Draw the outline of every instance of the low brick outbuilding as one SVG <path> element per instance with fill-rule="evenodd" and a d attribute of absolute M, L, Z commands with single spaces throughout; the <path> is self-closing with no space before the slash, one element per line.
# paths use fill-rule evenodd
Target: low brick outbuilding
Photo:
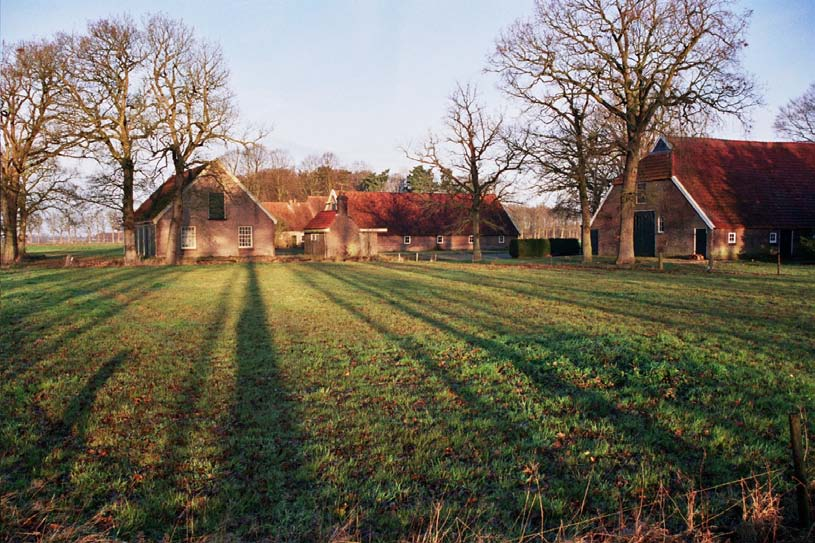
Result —
<path fill-rule="evenodd" d="M 329 209 L 318 214 L 305 228 L 305 253 L 317 256 L 343 256 L 343 239 L 349 240 L 347 256 L 376 254 L 380 252 L 444 250 L 471 250 L 473 246 L 472 228 L 469 216 L 468 196 L 437 193 L 395 193 L 350 191 L 336 198 L 336 209 L 331 209 L 331 198 L 329 198 Z M 518 237 L 519 231 L 499 201 L 493 196 L 487 196 L 481 210 L 481 250 L 508 250 L 511 239 Z M 349 220 L 359 232 L 359 240 L 351 240 Z"/>
<path fill-rule="evenodd" d="M 799 254 L 801 236 L 811 236 L 815 230 L 815 144 L 758 142 L 702 138 L 662 137 L 651 153 L 640 162 L 635 209 L 635 255 L 654 256 L 660 252 L 666 256 L 681 257 L 695 254 L 722 259 L 767 255 L 778 250 L 785 258 Z M 620 197 L 622 184 L 618 181 L 612 185 L 592 219 L 592 242 L 597 254 L 616 257 L 619 243 Z"/>

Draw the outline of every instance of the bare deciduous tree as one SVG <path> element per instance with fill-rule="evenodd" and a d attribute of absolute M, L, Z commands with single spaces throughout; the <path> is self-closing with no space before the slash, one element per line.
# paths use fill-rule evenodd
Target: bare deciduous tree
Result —
<path fill-rule="evenodd" d="M 745 37 L 749 14 L 736 12 L 733 0 L 537 0 L 533 20 L 516 22 L 498 41 L 497 55 L 512 57 L 538 85 L 561 84 L 587 94 L 622 125 L 624 160 L 618 264 L 628 264 L 634 262 L 633 225 L 637 171 L 646 138 L 665 111 L 671 111 L 670 117 L 689 118 L 710 113 L 733 115 L 742 120 L 748 108 L 758 103 L 752 78 L 743 71 L 739 52 L 746 46 Z"/>
<path fill-rule="evenodd" d="M 4 45 L 0 68 L 0 127 L 2 131 L 0 154 L 0 216 L 5 240 L 0 262 L 7 263 L 17 261 L 21 256 L 18 245 L 18 218 L 21 200 L 26 196 L 24 183 L 32 177 L 32 172 L 59 155 L 72 145 L 73 141 L 62 133 L 56 115 L 57 98 L 62 89 L 59 83 L 61 78 L 56 44 L 42 41 Z M 24 210 L 28 205 L 23 201 Z"/>
<path fill-rule="evenodd" d="M 171 218 L 168 236 L 166 258 L 167 264 L 176 264 L 179 258 L 180 238 L 180 226 L 182 215 L 182 192 L 186 170 L 192 165 L 204 161 L 204 150 L 208 145 L 234 143 L 247 144 L 246 140 L 236 137 L 237 109 L 234 96 L 229 85 L 229 73 L 220 48 L 215 45 L 198 39 L 191 28 L 181 22 L 157 14 L 148 19 L 146 30 L 149 72 L 149 100 L 156 125 L 154 153 L 172 162 L 176 180 L 175 192 L 171 207 Z"/>
<path fill-rule="evenodd" d="M 67 170 L 61 166 L 57 158 L 52 158 L 46 162 L 27 169 L 20 179 L 18 199 L 18 249 L 21 254 L 25 254 L 27 245 L 29 226 L 30 221 L 48 209 L 66 209 L 76 204 L 77 200 L 77 187 L 72 181 L 76 176 L 75 172 Z"/>
<path fill-rule="evenodd" d="M 78 36 L 61 36 L 64 54 L 66 99 L 62 107 L 65 121 L 82 141 L 82 156 L 94 158 L 106 171 L 95 178 L 95 194 L 112 195 L 117 207 L 121 212 L 124 235 L 125 262 L 130 263 L 136 261 L 134 201 L 134 192 L 139 151 L 152 131 L 149 122 L 144 73 L 147 54 L 143 32 L 129 17 L 115 19 L 102 19 L 88 24 L 86 34 Z"/>
<path fill-rule="evenodd" d="M 452 192 L 466 195 L 473 238 L 473 261 L 481 261 L 480 233 L 482 208 L 488 195 L 494 195 L 500 200 L 506 196 L 510 188 L 510 175 L 522 167 L 525 155 L 520 150 L 524 144 L 509 145 L 509 130 L 502 115 L 491 115 L 479 101 L 477 89 L 469 84 L 465 86 L 459 85 L 450 97 L 450 105 L 445 120 L 447 131 L 443 139 L 432 134 L 417 153 L 405 152 L 408 158 L 439 171 L 445 187 Z"/>
<path fill-rule="evenodd" d="M 796 141 L 802 141 L 815 142 L 815 83 L 813 83 L 802 96 L 794 99 L 780 109 L 774 123 L 774 127 L 777 133 L 786 138 Z"/>

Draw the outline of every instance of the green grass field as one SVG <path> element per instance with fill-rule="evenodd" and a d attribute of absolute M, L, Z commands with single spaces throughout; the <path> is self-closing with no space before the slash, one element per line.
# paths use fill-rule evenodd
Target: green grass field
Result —
<path fill-rule="evenodd" d="M 594 269 L 528 269 L 515 266 L 392 262 L 255 264 L 133 268 L 21 269 L 0 272 L 0 530 L 10 539 L 101 533 L 124 539 L 217 540 L 326 541 L 333 528 L 352 521 L 366 541 L 392 541 L 419 530 L 437 502 L 449 516 L 465 518 L 482 533 L 515 535 L 528 491 L 541 494 L 547 528 L 581 515 L 612 513 L 666 487 L 677 492 L 788 466 L 787 414 L 800 408 L 815 412 L 815 268 L 799 267 L 781 277 L 757 275 L 775 269 L 762 264 L 748 273 L 613 271 Z"/>

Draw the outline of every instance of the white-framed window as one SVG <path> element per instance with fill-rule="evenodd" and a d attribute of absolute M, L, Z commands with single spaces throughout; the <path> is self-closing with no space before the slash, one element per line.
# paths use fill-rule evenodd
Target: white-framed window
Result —
<path fill-rule="evenodd" d="M 313 241 L 317 241 L 319 238 L 319 234 L 315 233 L 311 233 L 310 236 L 310 240 Z"/>
<path fill-rule="evenodd" d="M 442 235 L 437 235 L 436 238 L 436 243 L 438 244 L 442 244 L 444 240 L 444 236 Z"/>
<path fill-rule="evenodd" d="M 196 226 L 189 226 L 183 227 L 182 225 L 181 230 L 181 249 L 196 249 L 197 246 L 196 241 Z"/>
<path fill-rule="evenodd" d="M 657 217 L 657 233 L 664 233 L 664 220 L 662 216 Z"/>
<path fill-rule="evenodd" d="M 238 245 L 239 249 L 244 249 L 253 248 L 253 226 L 239 226 L 238 231 Z"/>
<path fill-rule="evenodd" d="M 407 245 L 411 244 L 411 236 L 407 235 L 405 236 L 403 236 L 403 244 Z"/>
<path fill-rule="evenodd" d="M 469 244 L 473 244 L 474 242 L 474 236 L 472 235 L 471 234 L 468 238 L 468 242 Z"/>
<path fill-rule="evenodd" d="M 498 243 L 500 244 L 504 244 L 505 242 L 505 236 L 503 235 L 499 235 L 498 238 Z"/>
<path fill-rule="evenodd" d="M 777 244 L 778 242 L 778 233 L 776 232 L 770 232 L 769 235 L 769 243 L 772 244 Z"/>
<path fill-rule="evenodd" d="M 728 235 L 728 244 L 736 244 L 737 237 L 736 236 L 736 232 L 729 232 Z"/>

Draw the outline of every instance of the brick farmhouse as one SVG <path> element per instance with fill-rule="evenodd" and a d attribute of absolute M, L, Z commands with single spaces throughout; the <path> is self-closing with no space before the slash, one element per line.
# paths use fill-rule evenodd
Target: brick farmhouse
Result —
<path fill-rule="evenodd" d="M 382 251 L 412 251 L 436 249 L 472 249 L 466 197 L 441 194 L 354 192 L 309 197 L 303 202 L 261 202 L 217 160 L 187 171 L 184 175 L 182 194 L 181 252 L 183 260 L 217 257 L 274 257 L 276 246 L 294 246 L 304 243 L 306 254 L 323 257 L 370 256 Z M 164 257 L 169 232 L 171 204 L 176 188 L 176 176 L 163 183 L 136 211 L 136 241 L 138 253 L 144 258 Z M 493 196 L 486 200 L 482 213 L 481 236 L 482 249 L 507 249 L 511 239 L 518 236 L 518 230 L 502 206 Z"/>
<path fill-rule="evenodd" d="M 649 155 L 640 162 L 635 209 L 635 255 L 654 256 L 660 252 L 667 256 L 681 257 L 695 254 L 720 259 L 765 255 L 779 251 L 785 258 L 799 253 L 801 236 L 811 236 L 815 231 L 815 143 L 777 143 L 677 137 L 661 137 Z M 591 222 L 593 247 L 598 255 L 616 256 L 618 248 L 621 181 L 614 183 L 597 210 Z"/>
<path fill-rule="evenodd" d="M 208 257 L 242 257 L 275 256 L 275 235 L 277 220 L 218 160 L 189 170 L 185 174 L 182 191 L 183 213 L 181 227 L 181 245 L 182 259 L 189 260 Z M 143 257 L 163 257 L 166 252 L 171 213 L 171 203 L 175 193 L 176 177 L 173 176 L 160 186 L 136 211 L 136 236 L 137 252 Z"/>
<path fill-rule="evenodd" d="M 336 204 L 319 213 L 305 228 L 305 253 L 315 256 L 371 255 L 380 252 L 444 250 L 470 250 L 473 246 L 472 228 L 469 216 L 469 200 L 467 196 L 438 193 L 410 193 L 356 192 L 341 193 L 336 199 Z M 511 239 L 518 237 L 519 231 L 499 201 L 492 195 L 485 200 L 481 213 L 480 238 L 482 250 L 507 250 Z"/>

